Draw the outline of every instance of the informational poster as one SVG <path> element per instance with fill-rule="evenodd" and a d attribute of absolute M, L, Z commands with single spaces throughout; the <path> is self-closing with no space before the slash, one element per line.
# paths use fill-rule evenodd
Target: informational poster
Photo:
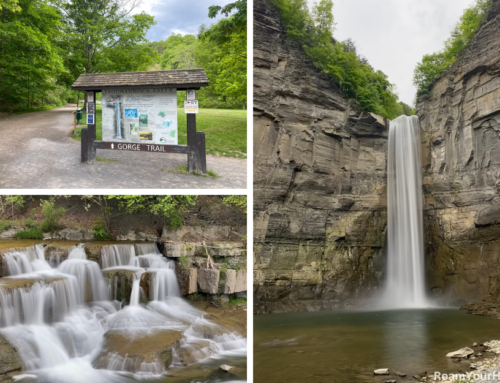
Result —
<path fill-rule="evenodd" d="M 178 144 L 177 105 L 177 89 L 123 89 L 121 90 L 103 90 L 102 101 L 103 141 L 127 142 L 176 145 Z"/>
<path fill-rule="evenodd" d="M 96 115 L 92 114 L 87 114 L 87 124 L 92 124 L 96 123 L 93 121 L 95 121 L 94 116 Z"/>

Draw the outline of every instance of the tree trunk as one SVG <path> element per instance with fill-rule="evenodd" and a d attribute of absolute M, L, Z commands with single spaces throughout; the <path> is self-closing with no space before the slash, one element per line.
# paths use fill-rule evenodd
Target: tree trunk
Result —
<path fill-rule="evenodd" d="M 241 109 L 246 110 L 246 101 L 247 100 L 243 99 L 243 108 Z"/>

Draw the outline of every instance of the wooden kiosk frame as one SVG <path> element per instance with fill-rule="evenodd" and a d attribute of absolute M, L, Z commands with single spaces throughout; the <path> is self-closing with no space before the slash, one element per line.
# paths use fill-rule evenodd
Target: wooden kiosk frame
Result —
<path fill-rule="evenodd" d="M 95 110 L 95 94 L 104 90 L 137 89 L 165 89 L 174 88 L 178 90 L 198 90 L 209 85 L 208 79 L 204 69 L 193 69 L 189 70 L 180 70 L 133 72 L 86 74 L 80 75 L 71 88 L 78 91 L 89 91 L 94 92 L 94 98 L 92 103 L 88 103 L 88 110 Z M 178 153 L 187 154 L 188 168 L 189 172 L 207 173 L 205 133 L 196 131 L 196 114 L 187 114 L 187 145 L 167 145 L 113 142 L 115 141 L 96 141 L 96 121 L 87 124 L 87 128 L 81 129 L 81 162 L 86 163 L 96 160 L 96 149 L 103 149 L 156 152 L 161 153 Z"/>

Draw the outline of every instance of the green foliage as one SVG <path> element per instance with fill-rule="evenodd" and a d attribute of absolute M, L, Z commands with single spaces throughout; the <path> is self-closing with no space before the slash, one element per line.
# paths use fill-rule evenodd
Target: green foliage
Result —
<path fill-rule="evenodd" d="M 240 263 L 235 265 L 234 264 L 233 269 L 237 271 L 239 270 L 243 270 L 247 268 L 247 267 L 246 263 Z"/>
<path fill-rule="evenodd" d="M 5 195 L 0 197 L 0 217 L 7 216 L 13 216 L 16 211 L 20 209 L 24 206 L 25 202 L 24 196 L 14 195 Z"/>
<path fill-rule="evenodd" d="M 1 220 L 0 221 L 0 232 L 7 230 L 15 224 L 15 222 L 13 221 L 3 219 Z"/>
<path fill-rule="evenodd" d="M 453 30 L 450 37 L 445 43 L 443 51 L 436 53 L 425 55 L 422 60 L 417 66 L 414 73 L 414 83 L 417 87 L 417 95 L 422 95 L 427 94 L 433 84 L 445 71 L 449 67 L 454 63 L 459 55 L 471 41 L 479 29 L 487 14 L 493 0 L 477 0 L 475 5 L 465 10 L 459 21 Z"/>
<path fill-rule="evenodd" d="M 222 263 L 220 266 L 220 275 L 221 277 L 225 277 L 226 274 L 228 269 L 227 263 Z"/>
<path fill-rule="evenodd" d="M 237 0 L 237 1 L 230 3 L 223 7 L 219 6 L 210 6 L 208 16 L 211 18 L 215 18 L 219 13 L 225 15 L 226 17 L 216 24 L 207 29 L 203 30 L 200 36 L 203 39 L 207 39 L 223 44 L 232 39 L 232 35 L 244 32 L 246 33 L 247 21 L 247 0 Z M 230 15 L 234 10 L 234 14 Z"/>
<path fill-rule="evenodd" d="M 401 106 L 403 110 L 403 114 L 407 116 L 411 116 L 416 114 L 416 110 L 412 107 L 401 101 L 399 103 Z"/>
<path fill-rule="evenodd" d="M 51 102 L 60 103 L 60 98 L 55 94 L 59 89 L 57 85 L 57 78 L 65 71 L 63 63 L 57 44 L 61 37 L 61 17 L 58 9 L 40 0 L 21 0 L 17 3 L 22 8 L 16 12 L 2 10 L 2 19 L 0 26 L 0 109 L 12 111 L 27 109 Z M 13 2 L 7 0 L 8 4 Z"/>
<path fill-rule="evenodd" d="M 23 226 L 29 229 L 39 229 L 39 226 L 32 217 L 29 217 L 25 219 L 23 223 Z"/>
<path fill-rule="evenodd" d="M 3 8 L 3 10 L 9 10 L 13 12 L 17 12 L 21 11 L 21 7 L 18 5 L 19 1 L 17 0 L 0 0 L 0 12 Z"/>
<path fill-rule="evenodd" d="M 197 38 L 193 35 L 187 35 L 183 36 L 180 34 L 173 33 L 165 42 L 165 46 L 160 61 L 162 68 L 167 69 L 190 69 L 197 68 L 197 65 L 195 57 L 195 52 L 197 44 Z"/>
<path fill-rule="evenodd" d="M 66 211 L 63 207 L 55 209 L 55 197 L 52 197 L 48 200 L 42 200 L 40 204 L 42 209 L 42 213 L 44 217 L 43 221 L 40 225 L 40 230 L 44 232 L 54 232 L 60 229 L 61 227 L 59 220 L 64 214 Z"/>
<path fill-rule="evenodd" d="M 327 75 L 335 79 L 345 96 L 356 100 L 363 109 L 392 119 L 404 113 L 398 101 L 398 97 L 393 91 L 393 87 L 384 73 L 380 71 L 375 71 L 368 63 L 366 59 L 358 56 L 352 41 L 336 42 L 333 37 L 334 21 L 332 12 L 333 2 L 329 0 L 321 0 L 314 5 L 312 12 L 309 12 L 306 0 L 270 0 L 278 8 L 288 37 L 300 42 L 305 52 L 315 66 Z"/>
<path fill-rule="evenodd" d="M 245 212 L 246 214 L 247 210 L 247 196 L 243 195 L 235 195 L 231 196 L 228 196 L 223 199 L 223 203 L 228 206 L 234 206 L 239 208 Z"/>
<path fill-rule="evenodd" d="M 189 264 L 189 258 L 186 256 L 181 256 L 180 261 L 181 265 L 185 267 L 187 267 Z"/>
<path fill-rule="evenodd" d="M 198 90 L 198 99 L 201 108 L 246 108 L 247 79 L 246 34 L 246 1 L 238 1 L 223 8 L 219 7 L 210 7 L 211 12 L 220 12 L 228 17 L 221 20 L 217 23 L 208 28 L 202 25 L 198 36 L 173 34 L 167 39 L 161 57 L 160 62 L 162 69 L 182 69 L 201 68 L 205 69 L 209 82 L 209 86 Z M 178 102 L 183 103 L 185 97 L 179 93 Z M 234 15 L 228 16 L 234 10 L 238 10 Z M 244 24 L 240 23 L 244 20 Z"/>
<path fill-rule="evenodd" d="M 43 234 L 41 230 L 39 229 L 30 229 L 28 230 L 19 232 L 14 235 L 14 238 L 19 239 L 43 239 Z"/>
<path fill-rule="evenodd" d="M 128 213 L 147 212 L 167 219 L 169 227 L 173 228 L 182 226 L 183 222 L 182 217 L 182 213 L 190 206 L 195 205 L 197 196 L 181 195 L 170 196 L 170 195 L 145 196 L 139 195 L 124 195 L 120 196 L 104 196 L 105 199 L 114 199 L 118 200 L 120 210 L 123 209 Z"/>
<path fill-rule="evenodd" d="M 102 218 L 98 218 L 98 219 L 94 221 L 94 225 L 92 229 L 92 231 L 95 237 L 95 239 L 100 240 L 109 240 L 113 239 L 113 236 L 109 234 L 106 227 L 102 222 Z"/>
<path fill-rule="evenodd" d="M 245 298 L 239 298 L 235 296 L 230 296 L 229 301 L 229 305 L 234 306 L 246 306 L 247 304 L 247 299 Z"/>

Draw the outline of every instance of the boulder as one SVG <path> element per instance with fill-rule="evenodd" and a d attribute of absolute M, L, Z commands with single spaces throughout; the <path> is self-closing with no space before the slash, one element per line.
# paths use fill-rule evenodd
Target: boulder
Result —
<path fill-rule="evenodd" d="M 236 368 L 235 366 L 231 366 L 226 364 L 224 364 L 220 366 L 219 369 L 226 372 L 230 372 L 231 370 Z"/>
<path fill-rule="evenodd" d="M 133 270 L 121 269 L 115 269 L 111 270 L 103 270 L 103 276 L 109 287 L 110 288 L 111 298 L 115 300 L 129 302 L 132 290 L 133 282 L 135 277 L 135 273 Z"/>
<path fill-rule="evenodd" d="M 198 268 L 189 268 L 181 266 L 176 267 L 176 274 L 179 282 L 182 295 L 187 295 L 195 293 L 198 291 L 198 286 L 197 282 L 198 276 Z"/>
<path fill-rule="evenodd" d="M 383 369 L 378 369 L 374 370 L 374 375 L 389 375 L 389 369 L 387 368 L 381 368 Z"/>
<path fill-rule="evenodd" d="M 474 352 L 471 348 L 467 347 L 465 347 L 456 351 L 448 353 L 446 356 L 446 357 L 451 358 L 467 358 L 471 355 L 475 353 Z"/>
<path fill-rule="evenodd" d="M 6 380 L 13 376 L 21 373 L 22 369 L 22 360 L 15 347 L 10 344 L 5 337 L 0 334 L 0 381 Z"/>
<path fill-rule="evenodd" d="M 178 347 L 183 336 L 180 331 L 172 330 L 152 330 L 154 331 L 139 334 L 135 334 L 124 332 L 112 331 L 108 331 L 104 336 L 103 350 L 101 354 L 93 363 L 94 368 L 107 368 L 111 355 L 118 355 L 124 360 L 126 359 L 128 363 L 124 363 L 126 371 L 133 372 L 134 367 L 139 366 L 143 363 L 155 363 L 163 369 L 167 369 L 172 364 L 172 350 Z"/>
<path fill-rule="evenodd" d="M 220 270 L 214 269 L 202 268 L 198 270 L 198 287 L 199 291 L 210 294 L 218 294 L 218 289 L 220 274 Z"/>
<path fill-rule="evenodd" d="M 12 227 L 0 233 L 0 239 L 14 238 L 15 234 L 23 230 L 19 227 Z"/>

